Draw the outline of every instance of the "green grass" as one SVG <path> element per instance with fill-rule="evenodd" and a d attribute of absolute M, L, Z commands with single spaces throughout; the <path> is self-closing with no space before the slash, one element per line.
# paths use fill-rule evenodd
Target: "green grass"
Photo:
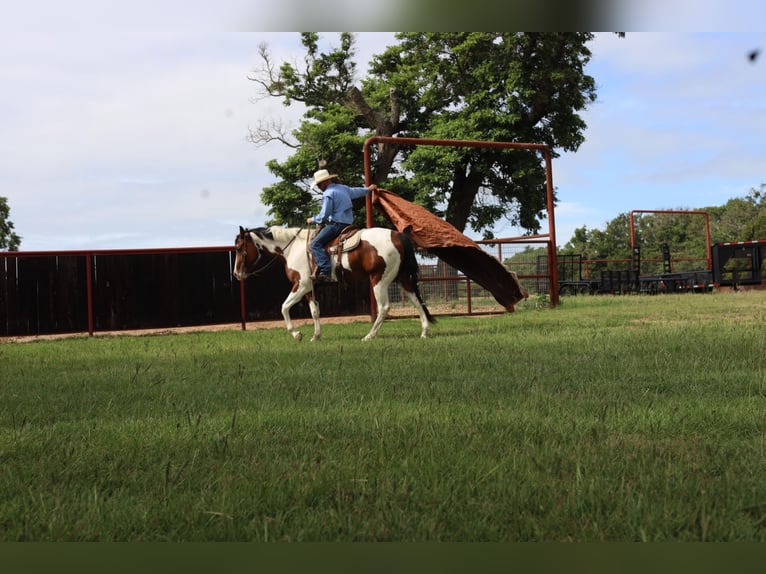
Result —
<path fill-rule="evenodd" d="M 539 310 L 534 300 L 519 306 L 517 313 L 497 316 L 440 318 L 429 340 L 419 340 L 419 323 L 410 319 L 386 322 L 375 342 L 360 342 L 370 324 L 324 325 L 322 342 L 294 342 L 284 329 L 164 335 L 75 338 L 0 345 L 0 541 L 215 541 L 601 541 L 763 541 L 766 531 L 766 292 L 709 295 L 566 297 L 557 309 Z"/>

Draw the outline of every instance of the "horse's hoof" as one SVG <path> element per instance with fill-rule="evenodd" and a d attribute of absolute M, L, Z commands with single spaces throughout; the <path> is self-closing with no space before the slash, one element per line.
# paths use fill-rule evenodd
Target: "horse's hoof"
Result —
<path fill-rule="evenodd" d="M 294 340 L 301 341 L 303 337 L 301 332 L 300 331 L 293 333 Z"/>
<path fill-rule="evenodd" d="M 310 341 L 312 342 L 320 340 L 321 337 L 316 335 L 312 337 Z"/>

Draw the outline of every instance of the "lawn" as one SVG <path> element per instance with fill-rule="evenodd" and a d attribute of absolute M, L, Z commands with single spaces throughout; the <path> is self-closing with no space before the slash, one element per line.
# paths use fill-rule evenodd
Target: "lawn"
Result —
<path fill-rule="evenodd" d="M 155 335 L 77 337 L 0 345 L 0 541 L 763 541 L 766 534 L 766 292 L 689 295 L 565 297 L 554 310 L 531 299 L 512 314 L 477 317 L 441 317 L 427 340 L 419 340 L 419 323 L 413 319 L 388 320 L 375 341 L 360 342 L 370 323 L 324 324 L 321 342 L 294 342 L 283 328 Z"/>

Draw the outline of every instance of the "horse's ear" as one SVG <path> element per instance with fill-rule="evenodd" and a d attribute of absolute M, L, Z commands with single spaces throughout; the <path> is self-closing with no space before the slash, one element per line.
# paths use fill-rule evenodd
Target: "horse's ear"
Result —
<path fill-rule="evenodd" d="M 245 234 L 245 230 L 240 224 L 239 229 L 239 233 L 241 236 Z"/>

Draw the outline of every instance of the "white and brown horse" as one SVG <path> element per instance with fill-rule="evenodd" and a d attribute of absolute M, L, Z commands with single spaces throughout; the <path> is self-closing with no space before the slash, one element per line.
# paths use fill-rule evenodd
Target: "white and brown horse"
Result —
<path fill-rule="evenodd" d="M 421 322 L 421 337 L 426 338 L 429 333 L 429 324 L 436 321 L 423 303 L 418 286 L 418 266 L 411 240 L 404 234 L 384 228 L 367 228 L 360 231 L 359 245 L 353 249 L 331 257 L 333 274 L 337 275 L 338 258 L 344 280 L 353 281 L 369 278 L 377 305 L 377 315 L 371 329 L 362 340 L 369 340 L 375 337 L 390 308 L 388 292 L 389 285 L 396 281 L 401 285 L 416 308 Z M 240 226 L 239 233 L 235 239 L 236 256 L 233 274 L 239 281 L 251 275 L 262 253 L 268 253 L 284 260 L 287 277 L 292 284 L 291 291 L 280 308 L 288 330 L 295 339 L 300 340 L 303 336 L 294 326 L 290 317 L 290 309 L 303 298 L 307 299 L 314 325 L 312 341 L 321 338 L 319 305 L 315 298 L 311 276 L 312 258 L 308 249 L 309 229 L 273 227 L 246 229 Z"/>

